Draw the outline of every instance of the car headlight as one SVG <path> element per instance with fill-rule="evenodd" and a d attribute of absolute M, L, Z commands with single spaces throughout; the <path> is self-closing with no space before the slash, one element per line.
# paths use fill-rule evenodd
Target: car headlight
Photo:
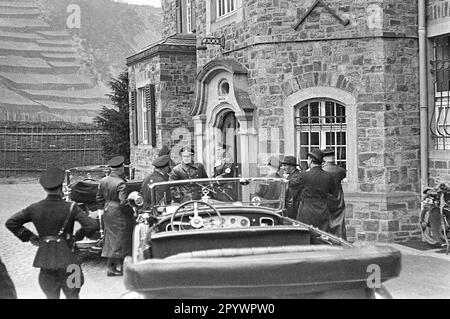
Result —
<path fill-rule="evenodd" d="M 373 290 L 373 298 L 376 299 L 393 299 L 393 297 L 392 296 L 384 286 L 379 287 L 381 288 L 377 288 Z"/>
<path fill-rule="evenodd" d="M 131 291 L 126 293 L 121 296 L 121 299 L 145 299 L 143 294 L 133 291 Z"/>

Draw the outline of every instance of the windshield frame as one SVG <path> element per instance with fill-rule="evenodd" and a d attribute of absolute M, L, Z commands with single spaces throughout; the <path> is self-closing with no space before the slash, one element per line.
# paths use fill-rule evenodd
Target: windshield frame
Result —
<path fill-rule="evenodd" d="M 285 209 L 285 198 L 288 185 L 289 181 L 283 178 L 259 177 L 249 177 L 247 178 L 209 178 L 195 179 L 175 180 L 171 180 L 164 182 L 159 182 L 149 185 L 151 194 L 151 207 L 164 206 L 162 205 L 156 205 L 155 200 L 156 196 L 155 191 L 158 186 L 169 186 L 187 184 L 195 183 L 228 182 L 235 182 L 248 181 L 249 183 L 253 181 L 275 181 L 280 182 L 281 187 L 280 200 L 280 206 L 277 208 L 271 208 L 264 206 L 259 206 L 261 207 L 271 209 L 278 211 Z M 226 207 L 246 207 L 245 205 L 239 206 L 233 205 L 234 202 L 222 202 L 217 206 Z"/>

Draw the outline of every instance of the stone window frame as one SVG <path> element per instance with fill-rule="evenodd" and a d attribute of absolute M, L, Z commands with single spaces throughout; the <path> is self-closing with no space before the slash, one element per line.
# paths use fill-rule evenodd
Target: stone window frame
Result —
<path fill-rule="evenodd" d="M 235 0 L 235 9 L 234 11 L 220 17 L 217 17 L 217 0 L 206 0 L 206 36 L 232 23 L 238 23 L 243 21 L 244 19 L 243 0 Z"/>
<path fill-rule="evenodd" d="M 343 183 L 343 188 L 345 192 L 352 193 L 357 192 L 358 184 L 357 129 L 357 113 L 356 98 L 350 93 L 344 90 L 332 87 L 327 87 L 320 86 L 302 89 L 288 96 L 284 102 L 285 110 L 284 123 L 285 135 L 284 143 L 285 147 L 284 151 L 285 155 L 291 155 L 296 152 L 295 137 L 295 107 L 310 100 L 326 99 L 333 100 L 343 105 L 346 111 L 347 129 L 347 181 Z"/>
<path fill-rule="evenodd" d="M 145 86 L 153 83 L 149 80 L 145 80 L 136 84 L 137 98 L 136 104 L 137 110 L 137 125 L 138 125 L 137 129 L 139 140 L 138 138 L 139 144 L 144 145 L 149 145 L 148 136 L 148 132 L 145 131 L 148 130 L 148 115 L 147 110 L 145 104 Z"/>

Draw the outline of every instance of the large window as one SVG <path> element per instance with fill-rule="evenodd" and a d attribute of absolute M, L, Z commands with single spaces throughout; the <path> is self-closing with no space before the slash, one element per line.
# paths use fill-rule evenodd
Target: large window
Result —
<path fill-rule="evenodd" d="M 434 148 L 440 150 L 450 150 L 450 98 L 449 94 L 450 90 L 450 36 L 438 37 L 434 39 L 434 61 L 432 61 L 434 80 L 434 103 L 430 125 L 434 138 Z"/>
<path fill-rule="evenodd" d="M 219 18 L 228 14 L 236 10 L 236 0 L 216 0 L 217 2 L 217 18 Z"/>
<path fill-rule="evenodd" d="M 295 123 L 296 145 L 296 150 L 302 169 L 307 169 L 307 155 L 312 149 L 317 148 L 321 149 L 330 148 L 334 149 L 336 154 L 336 161 L 338 165 L 347 168 L 347 126 L 345 110 L 344 106 L 332 100 L 312 100 L 296 105 L 295 110 Z"/>

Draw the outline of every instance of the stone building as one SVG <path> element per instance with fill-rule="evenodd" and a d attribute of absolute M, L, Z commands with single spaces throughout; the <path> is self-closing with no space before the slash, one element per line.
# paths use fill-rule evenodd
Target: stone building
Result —
<path fill-rule="evenodd" d="M 303 1 L 271 0 L 162 0 L 164 27 L 162 40 L 128 58 L 131 87 L 132 160 L 141 176 L 152 169 L 150 163 L 163 144 L 172 147 L 174 159 L 181 144 L 195 145 L 197 159 L 211 171 L 215 145 L 222 143 L 229 145 L 238 167 L 236 176 L 255 176 L 263 174 L 269 155 L 296 155 L 302 166 L 306 165 L 306 155 L 311 148 L 333 147 L 336 151 L 338 163 L 347 169 L 348 177 L 344 184 L 347 204 L 347 232 L 350 240 L 401 241 L 420 237 L 419 219 L 421 190 L 424 185 L 450 180 L 450 136 L 445 130 L 450 126 L 448 87 L 450 16 L 448 1 L 386 0 L 307 0 Z M 420 5 L 427 10 L 427 70 L 420 73 L 419 32 Z M 420 90 L 423 79 L 419 74 L 426 76 L 425 96 Z M 427 105 L 427 119 L 422 118 Z"/>

